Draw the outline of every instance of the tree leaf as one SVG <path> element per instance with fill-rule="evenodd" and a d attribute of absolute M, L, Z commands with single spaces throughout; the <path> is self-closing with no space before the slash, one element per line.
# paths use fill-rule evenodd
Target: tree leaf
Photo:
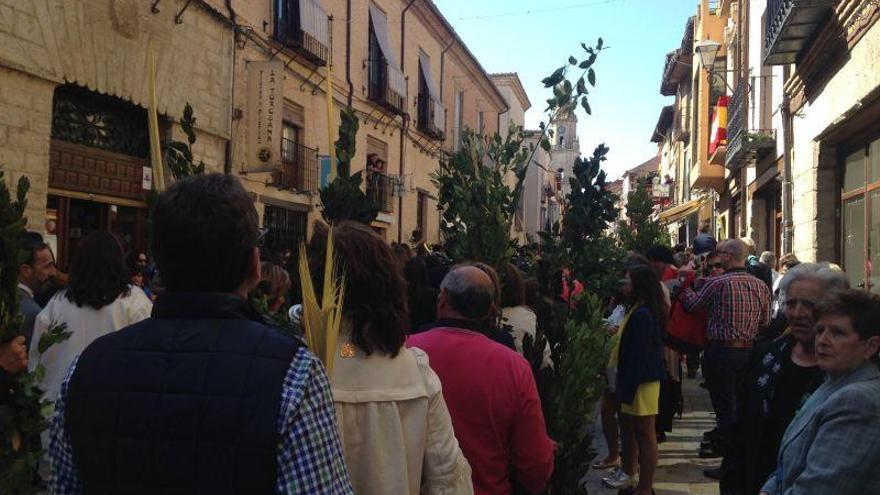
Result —
<path fill-rule="evenodd" d="M 587 93 L 584 77 L 580 77 L 577 82 L 577 91 L 578 95 L 581 95 Z"/>
<path fill-rule="evenodd" d="M 551 148 L 551 145 L 549 140 L 545 138 L 543 139 L 542 139 L 540 143 L 541 147 L 544 151 L 549 152 Z"/>
<path fill-rule="evenodd" d="M 570 56 L 568 60 L 570 65 L 576 65 L 578 62 L 576 58 L 572 56 Z"/>
<path fill-rule="evenodd" d="M 597 45 L 596 49 L 601 50 L 603 46 L 603 40 L 600 36 L 598 39 Z"/>
<path fill-rule="evenodd" d="M 584 109 L 587 114 L 591 116 L 591 108 L 586 97 L 583 97 L 581 101 L 581 105 Z"/>
<path fill-rule="evenodd" d="M 546 78 L 542 79 L 542 83 L 548 88 L 556 85 L 563 80 L 564 76 L 564 72 L 565 66 L 559 68 L 552 74 Z"/>
<path fill-rule="evenodd" d="M 596 79 L 595 71 L 591 68 L 588 72 L 587 76 L 589 81 L 591 85 L 595 87 Z"/>

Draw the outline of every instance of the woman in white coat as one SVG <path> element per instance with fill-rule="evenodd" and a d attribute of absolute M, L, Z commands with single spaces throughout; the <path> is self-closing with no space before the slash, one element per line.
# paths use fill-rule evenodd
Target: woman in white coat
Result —
<path fill-rule="evenodd" d="M 471 471 L 454 435 L 451 419 L 443 397 L 439 378 L 429 366 L 427 355 L 419 349 L 406 349 L 404 344 L 408 326 L 406 282 L 389 246 L 366 225 L 353 222 L 343 222 L 333 227 L 333 243 L 344 274 L 346 291 L 343 303 L 343 322 L 330 381 L 335 403 L 340 437 L 354 491 L 359 495 L 411 494 L 473 494 Z M 316 229 L 310 248 L 312 264 L 311 273 L 320 279 L 324 270 L 326 229 Z M 320 293 L 321 280 L 317 280 L 316 291 Z"/>
<path fill-rule="evenodd" d="M 152 303 L 141 290 L 131 290 L 128 274 L 124 266 L 122 249 L 117 239 L 111 233 L 98 231 L 89 235 L 79 242 L 71 263 L 68 287 L 55 295 L 36 318 L 32 342 L 29 352 L 29 365 L 32 370 L 41 362 L 46 370 L 41 385 L 47 399 L 54 400 L 58 395 L 61 384 L 75 358 L 92 342 L 99 337 L 148 318 L 152 310 Z M 67 339 L 52 346 L 41 357 L 38 349 L 40 340 L 53 326 L 63 324 L 70 335 Z"/>

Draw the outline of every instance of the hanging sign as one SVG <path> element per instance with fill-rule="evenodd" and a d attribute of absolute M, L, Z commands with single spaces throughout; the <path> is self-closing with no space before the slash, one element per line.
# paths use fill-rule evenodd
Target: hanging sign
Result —
<path fill-rule="evenodd" d="M 267 62 L 249 62 L 247 66 L 247 151 L 247 158 L 244 171 L 253 172 L 273 171 L 281 165 L 281 143 L 282 129 L 284 64 L 278 60 Z"/>

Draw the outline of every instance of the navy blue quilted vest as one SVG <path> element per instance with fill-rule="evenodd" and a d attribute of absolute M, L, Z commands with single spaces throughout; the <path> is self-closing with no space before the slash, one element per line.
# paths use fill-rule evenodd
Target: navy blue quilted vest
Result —
<path fill-rule="evenodd" d="M 287 371 L 301 343 L 291 340 L 264 323 L 245 301 L 231 294 L 166 293 L 157 301 L 150 319 L 98 339 L 82 353 L 69 385 L 65 416 L 78 474 L 85 494 L 274 494 L 277 475 L 278 422 L 282 385 Z"/>

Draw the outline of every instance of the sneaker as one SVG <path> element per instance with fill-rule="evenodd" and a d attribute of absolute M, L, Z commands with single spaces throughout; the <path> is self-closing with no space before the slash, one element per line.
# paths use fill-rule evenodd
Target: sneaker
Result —
<path fill-rule="evenodd" d="M 621 469 L 610 476 L 602 479 L 602 483 L 607 487 L 613 489 L 625 489 L 635 487 L 638 483 L 638 475 L 629 476 Z"/>

